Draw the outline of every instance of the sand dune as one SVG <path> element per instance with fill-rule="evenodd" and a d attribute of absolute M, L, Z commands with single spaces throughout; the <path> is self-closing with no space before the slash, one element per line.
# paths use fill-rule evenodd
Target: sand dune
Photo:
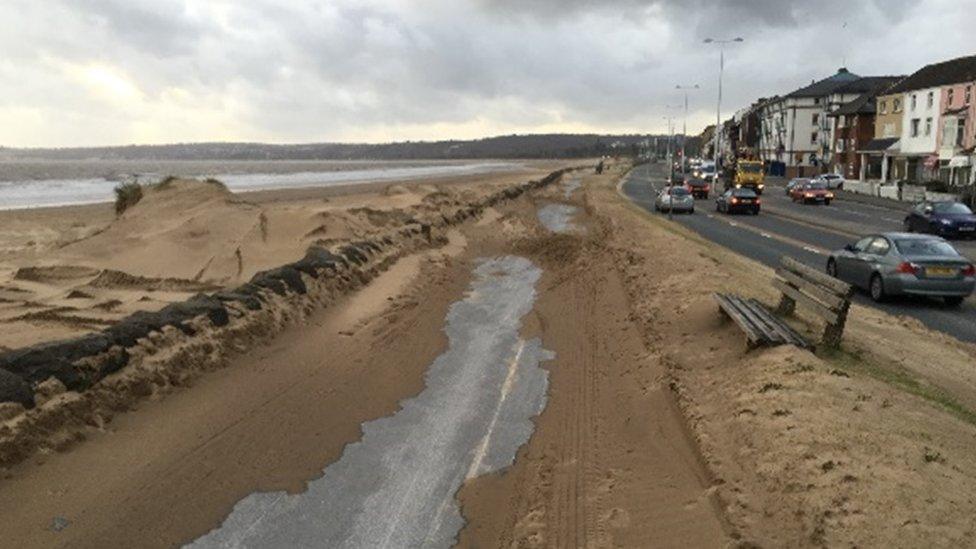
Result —
<path fill-rule="evenodd" d="M 156 310 L 200 292 L 242 284 L 258 272 L 301 259 L 310 245 L 329 247 L 375 234 L 420 218 L 436 217 L 442 209 L 517 179 L 527 180 L 526 174 L 506 174 L 449 182 L 384 185 L 354 194 L 302 194 L 291 200 L 287 194 L 269 200 L 267 195 L 236 195 L 217 182 L 177 179 L 145 189 L 143 199 L 117 217 L 106 215 L 107 205 L 3 213 L 5 230 L 0 236 L 0 347 L 14 348 L 94 331 L 138 310 Z"/>

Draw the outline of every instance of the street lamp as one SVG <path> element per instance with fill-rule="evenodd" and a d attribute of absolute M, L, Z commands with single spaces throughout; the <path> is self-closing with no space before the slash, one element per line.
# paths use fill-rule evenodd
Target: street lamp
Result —
<path fill-rule="evenodd" d="M 718 44 L 720 48 L 720 65 L 718 89 L 717 113 L 714 140 L 714 160 L 717 179 L 719 165 L 719 150 L 720 136 L 721 114 L 722 88 L 722 78 L 724 70 L 724 48 L 726 44 L 736 43 L 740 43 L 745 40 L 739 36 L 731 39 L 720 39 L 706 38 L 703 43 L 710 44 Z"/>
<path fill-rule="evenodd" d="M 676 89 L 684 92 L 684 117 L 683 122 L 682 145 L 681 153 L 682 169 L 682 175 L 686 174 L 686 153 L 687 127 L 688 105 L 688 91 L 701 89 L 698 84 L 690 85 L 682 85 L 678 84 Z"/>

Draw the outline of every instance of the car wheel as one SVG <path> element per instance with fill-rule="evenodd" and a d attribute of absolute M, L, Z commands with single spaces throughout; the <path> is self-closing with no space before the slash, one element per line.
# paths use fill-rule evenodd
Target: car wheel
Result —
<path fill-rule="evenodd" d="M 958 307 L 964 301 L 964 297 L 958 296 L 953 296 L 951 297 L 945 297 L 944 300 L 945 304 L 950 307 Z"/>
<path fill-rule="evenodd" d="M 885 300 L 886 296 L 882 277 L 876 273 L 871 277 L 869 288 L 871 298 L 876 302 L 882 302 Z"/>
<path fill-rule="evenodd" d="M 694 214 L 695 212 L 694 208 L 693 208 L 688 211 L 689 214 Z"/>
<path fill-rule="evenodd" d="M 911 223 L 905 221 L 903 224 L 905 232 L 910 233 L 914 232 L 914 229 Z"/>
<path fill-rule="evenodd" d="M 827 206 L 829 206 L 831 201 L 828 199 L 824 201 L 824 205 Z"/>
<path fill-rule="evenodd" d="M 836 261 L 832 258 L 827 261 L 826 271 L 828 275 L 834 278 L 838 278 Z"/>

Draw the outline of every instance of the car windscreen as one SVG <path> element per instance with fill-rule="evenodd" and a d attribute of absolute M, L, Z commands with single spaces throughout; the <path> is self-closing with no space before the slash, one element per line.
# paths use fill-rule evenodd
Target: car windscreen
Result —
<path fill-rule="evenodd" d="M 753 190 L 749 189 L 737 189 L 733 192 L 733 196 L 741 198 L 753 198 L 757 196 L 757 195 Z"/>
<path fill-rule="evenodd" d="M 805 188 L 813 190 L 826 190 L 828 186 L 824 183 L 820 182 L 814 182 L 809 184 L 805 187 Z"/>
<path fill-rule="evenodd" d="M 671 188 L 671 194 L 675 196 L 685 196 L 689 194 L 688 190 L 682 187 L 675 187 Z"/>
<path fill-rule="evenodd" d="M 746 173 L 760 173 L 762 169 L 762 166 L 758 164 L 741 164 L 740 167 L 741 170 Z"/>
<path fill-rule="evenodd" d="M 933 207 L 934 212 L 942 214 L 972 214 L 972 211 L 966 205 L 959 203 L 935 203 Z"/>
<path fill-rule="evenodd" d="M 950 244 L 942 240 L 932 239 L 900 239 L 895 241 L 896 247 L 900 254 L 907 256 L 958 256 L 959 254 Z"/>

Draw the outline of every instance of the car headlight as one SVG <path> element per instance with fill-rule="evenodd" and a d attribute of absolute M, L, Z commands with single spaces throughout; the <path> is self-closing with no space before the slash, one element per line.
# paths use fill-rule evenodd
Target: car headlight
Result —
<path fill-rule="evenodd" d="M 947 219 L 940 219 L 940 223 L 944 225 L 952 225 L 953 223 L 951 220 Z"/>
<path fill-rule="evenodd" d="M 739 189 L 743 187 L 742 186 L 741 184 L 737 184 L 736 183 L 735 188 Z"/>

